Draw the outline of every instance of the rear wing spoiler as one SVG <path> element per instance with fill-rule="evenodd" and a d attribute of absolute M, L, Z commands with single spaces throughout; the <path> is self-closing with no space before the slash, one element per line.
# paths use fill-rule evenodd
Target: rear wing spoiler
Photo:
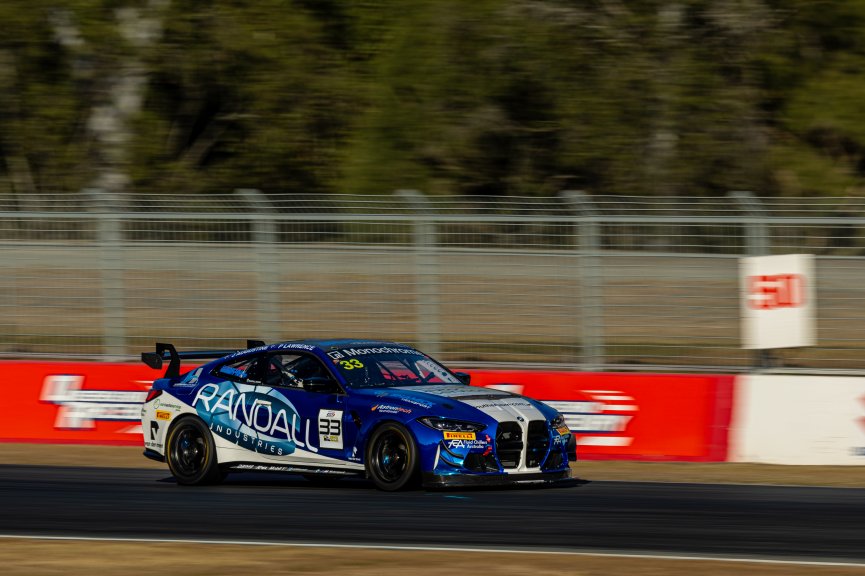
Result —
<path fill-rule="evenodd" d="M 166 378 L 174 378 L 179 377 L 181 360 L 200 359 L 211 359 L 220 358 L 239 351 L 240 350 L 207 350 L 178 352 L 175 346 L 170 343 L 155 343 L 155 352 L 142 352 L 141 359 L 148 367 L 158 370 L 162 368 L 165 360 L 170 360 L 164 376 Z M 264 346 L 265 342 L 258 340 L 247 340 L 246 349 Z"/>

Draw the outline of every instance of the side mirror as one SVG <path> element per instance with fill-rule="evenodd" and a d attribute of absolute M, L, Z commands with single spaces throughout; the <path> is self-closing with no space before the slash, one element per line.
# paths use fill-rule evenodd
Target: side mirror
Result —
<path fill-rule="evenodd" d="M 335 387 L 335 384 L 331 378 L 319 376 L 313 376 L 303 380 L 303 387 L 306 391 L 318 393 L 327 393 L 333 391 Z"/>
<path fill-rule="evenodd" d="M 463 384 L 470 385 L 471 380 L 471 376 L 469 373 L 461 372 L 454 372 L 457 377 Z"/>

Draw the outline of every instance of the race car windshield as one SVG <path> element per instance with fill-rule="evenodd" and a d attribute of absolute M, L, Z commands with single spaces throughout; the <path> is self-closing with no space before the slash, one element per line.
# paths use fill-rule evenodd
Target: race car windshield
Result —
<path fill-rule="evenodd" d="M 355 349 L 330 353 L 334 366 L 346 380 L 351 388 L 381 388 L 416 385 L 445 384 L 459 384 L 460 380 L 443 366 L 417 351 L 409 349 L 405 351 L 382 350 L 373 348 Z"/>

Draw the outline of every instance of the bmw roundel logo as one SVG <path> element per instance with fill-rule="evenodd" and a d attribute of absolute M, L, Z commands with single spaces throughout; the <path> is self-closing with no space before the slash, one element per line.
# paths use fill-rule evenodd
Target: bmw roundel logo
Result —
<path fill-rule="evenodd" d="M 525 422 L 525 419 L 521 416 L 517 416 L 517 420 L 520 422 Z"/>

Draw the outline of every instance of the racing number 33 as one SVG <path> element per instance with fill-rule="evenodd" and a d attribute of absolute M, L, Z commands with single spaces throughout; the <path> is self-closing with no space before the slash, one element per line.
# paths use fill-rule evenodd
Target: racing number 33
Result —
<path fill-rule="evenodd" d="M 773 275 L 756 275 L 748 277 L 749 296 L 748 301 L 751 308 L 756 309 L 769 310 L 781 308 L 792 308 L 804 305 L 805 301 L 805 277 L 800 274 L 777 274 Z"/>
<path fill-rule="evenodd" d="M 321 410 L 319 414 L 319 436 L 320 446 L 323 448 L 342 449 L 343 445 L 342 428 L 342 411 L 334 410 Z"/>

